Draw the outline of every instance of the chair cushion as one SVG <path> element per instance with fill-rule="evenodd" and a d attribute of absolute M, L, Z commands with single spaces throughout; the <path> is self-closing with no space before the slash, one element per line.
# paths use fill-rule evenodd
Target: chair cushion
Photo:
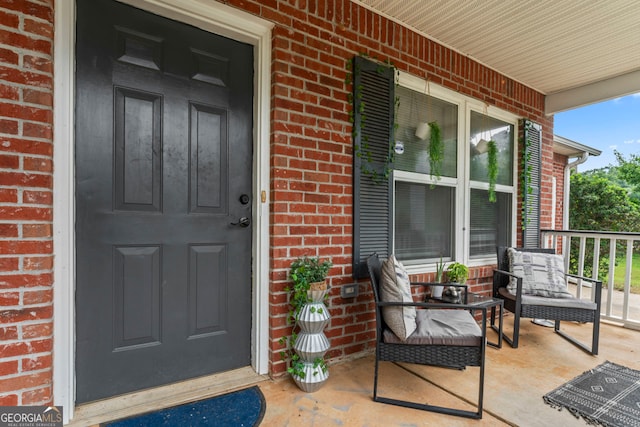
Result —
<path fill-rule="evenodd" d="M 508 248 L 507 251 L 511 272 L 523 278 L 523 284 L 522 288 L 523 294 L 551 298 L 574 298 L 574 296 L 568 291 L 564 271 L 564 262 L 562 256 L 554 254 L 518 251 L 512 248 Z M 513 294 L 516 295 L 517 283 L 516 278 L 512 277 L 506 288 Z"/>
<path fill-rule="evenodd" d="M 471 314 L 465 310 L 417 310 L 417 318 L 416 316 L 417 330 L 404 341 L 405 344 L 462 346 L 479 346 L 482 342 L 482 332 L 479 326 Z M 400 343 L 402 342 L 395 334 L 388 330 L 384 331 L 384 341 L 387 343 Z"/>
<path fill-rule="evenodd" d="M 380 296 L 382 302 L 413 302 L 409 278 L 404 266 L 396 259 L 394 255 L 390 255 L 388 259 L 383 263 L 381 271 Z M 416 328 L 416 307 L 382 307 L 382 312 L 384 320 L 387 325 L 399 339 L 403 341 L 413 333 Z"/>
<path fill-rule="evenodd" d="M 588 300 L 580 299 L 574 297 L 570 298 L 553 298 L 528 295 L 523 295 L 521 304 L 526 305 L 547 306 L 551 307 L 574 308 L 581 309 L 596 310 L 597 306 L 596 303 Z M 499 291 L 500 295 L 504 297 L 515 301 L 515 295 L 512 294 L 504 288 L 500 288 Z"/>

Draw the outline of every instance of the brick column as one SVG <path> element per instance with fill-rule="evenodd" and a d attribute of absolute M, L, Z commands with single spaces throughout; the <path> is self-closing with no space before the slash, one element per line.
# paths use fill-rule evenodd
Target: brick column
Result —
<path fill-rule="evenodd" d="M 52 403 L 53 290 L 52 285 L 53 247 L 52 240 L 52 195 L 53 166 L 52 162 L 53 74 L 52 60 L 53 44 L 53 0 L 19 0 L 0 2 L 0 108 L 0 405 L 44 405 Z"/>

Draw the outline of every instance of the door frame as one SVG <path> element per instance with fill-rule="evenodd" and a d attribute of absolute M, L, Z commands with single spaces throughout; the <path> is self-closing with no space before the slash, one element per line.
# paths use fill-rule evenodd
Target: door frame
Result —
<path fill-rule="evenodd" d="M 268 344 L 269 236 L 269 184 L 270 180 L 269 159 L 271 68 L 271 22 L 215 1 L 207 0 L 116 0 L 123 3 L 254 46 L 254 100 L 253 146 L 252 265 L 252 314 L 251 349 L 252 368 L 259 374 L 268 374 Z M 54 102 L 53 115 L 54 173 L 53 228 L 54 256 L 53 394 L 54 404 L 64 406 L 65 424 L 72 418 L 75 407 L 75 183 L 74 165 L 75 51 L 75 0 L 58 0 L 55 5 L 54 28 Z"/>

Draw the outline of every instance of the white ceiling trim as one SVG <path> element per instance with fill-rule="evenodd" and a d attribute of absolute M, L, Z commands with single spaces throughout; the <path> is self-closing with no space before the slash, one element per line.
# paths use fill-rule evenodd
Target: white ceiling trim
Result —
<path fill-rule="evenodd" d="M 549 115 L 579 107 L 640 92 L 640 71 L 635 71 L 619 76 L 610 78 L 602 81 L 573 88 L 545 96 L 545 113 Z"/>
<path fill-rule="evenodd" d="M 473 0 L 351 0 L 475 61 L 549 97 L 547 114 L 558 112 L 640 91 L 639 85 L 634 82 L 640 72 L 640 0 L 612 0 L 608 1 L 586 0 Z"/>

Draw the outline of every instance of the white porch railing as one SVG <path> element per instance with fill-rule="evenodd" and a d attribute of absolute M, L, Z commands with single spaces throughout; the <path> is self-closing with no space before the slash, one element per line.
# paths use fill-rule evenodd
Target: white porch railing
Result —
<path fill-rule="evenodd" d="M 605 232 L 599 231 L 551 230 L 541 230 L 542 247 L 553 248 L 564 255 L 566 269 L 569 271 L 569 262 L 571 254 L 578 260 L 578 266 L 577 275 L 585 276 L 585 256 L 589 250 L 593 252 L 592 274 L 588 276 L 597 279 L 601 257 L 609 259 L 609 272 L 603 280 L 602 303 L 601 318 L 621 324 L 626 327 L 640 330 L 640 294 L 631 292 L 631 283 L 640 283 L 640 277 L 632 277 L 632 263 L 634 253 L 640 253 L 640 233 Z M 614 283 L 614 272 L 615 266 L 616 252 L 618 245 L 626 249 L 622 254 L 618 251 L 618 258 L 626 258 L 626 268 L 624 278 L 624 283 Z M 584 292 L 591 292 L 590 283 L 579 281 L 575 283 L 578 297 L 588 297 Z M 600 250 L 602 243 L 609 243 L 609 254 L 601 254 Z M 578 254 L 573 253 L 569 254 L 572 249 L 571 242 L 578 242 Z M 620 288 L 622 285 L 623 290 L 616 290 L 614 284 Z"/>

